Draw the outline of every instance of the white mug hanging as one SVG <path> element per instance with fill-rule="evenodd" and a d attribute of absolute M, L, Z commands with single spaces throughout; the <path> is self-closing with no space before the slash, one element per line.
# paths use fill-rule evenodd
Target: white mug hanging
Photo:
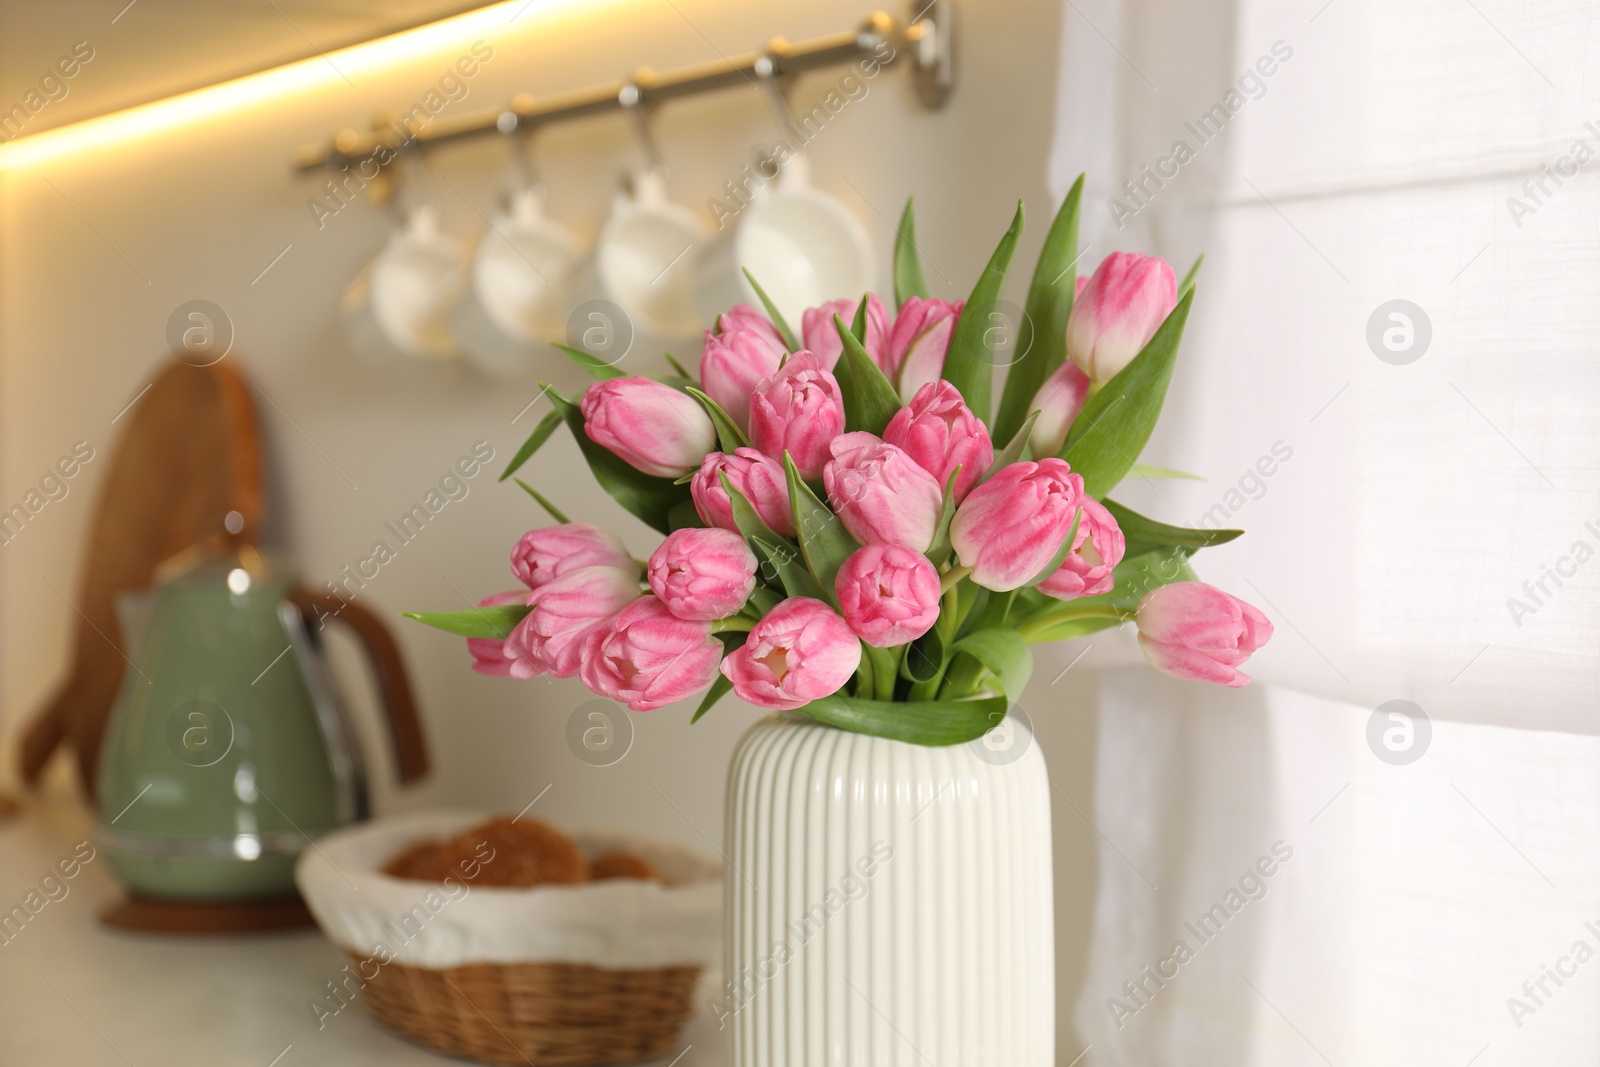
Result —
<path fill-rule="evenodd" d="M 628 194 L 618 197 L 597 242 L 597 270 L 605 295 L 632 319 L 636 332 L 668 339 L 696 337 L 702 325 L 693 303 L 691 269 L 694 249 L 705 236 L 704 227 L 694 212 L 667 199 L 664 166 L 652 141 L 638 99 L 636 86 L 633 94 L 623 98 L 633 116 L 649 165 L 630 176 Z"/>
<path fill-rule="evenodd" d="M 776 188 L 760 187 L 735 221 L 699 255 L 693 272 L 696 309 L 706 323 L 734 304 L 756 302 L 758 298 L 743 274 L 748 269 L 790 324 L 798 327 L 802 311 L 831 299 L 857 298 L 872 286 L 876 261 L 869 237 L 858 219 L 837 198 L 812 186 L 804 146 L 787 146 L 769 161 L 777 179 Z M 763 57 L 756 66 L 786 132 L 796 128 L 775 77 L 771 57 Z"/>

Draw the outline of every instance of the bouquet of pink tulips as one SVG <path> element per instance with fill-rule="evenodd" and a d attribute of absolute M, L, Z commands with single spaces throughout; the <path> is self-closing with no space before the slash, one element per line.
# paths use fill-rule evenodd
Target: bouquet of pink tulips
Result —
<path fill-rule="evenodd" d="M 1239 687 L 1249 680 L 1238 668 L 1273 632 L 1259 610 L 1194 578 L 1189 556 L 1241 531 L 1184 529 L 1144 517 L 1108 498 L 1144 447 L 1159 415 L 1193 294 L 1193 268 L 1181 284 L 1163 259 L 1115 251 L 1086 280 L 1075 277 L 1080 179 L 1058 212 L 1030 284 L 1025 312 L 1002 358 L 993 347 L 997 301 L 1022 227 L 1022 207 L 963 305 L 929 298 L 919 265 L 909 202 L 895 252 L 896 315 L 874 294 L 805 310 L 798 336 L 751 278 L 766 313 L 741 304 L 707 330 L 696 378 L 669 357 L 663 374 L 629 374 L 581 350 L 560 346 L 597 379 L 576 402 L 549 389 L 554 406 L 501 475 L 510 478 L 563 422 L 570 428 L 598 483 L 618 502 L 665 537 L 642 565 L 613 533 L 569 518 L 519 479 L 558 524 L 526 532 L 512 550 L 510 568 L 522 587 L 485 598 L 476 610 L 412 616 L 467 638 L 478 672 L 520 678 L 578 676 L 590 690 L 644 712 L 707 690 L 695 720 L 729 690 L 758 707 L 798 711 L 840 728 L 934 746 L 971 740 L 999 723 L 1030 677 L 1032 646 L 1134 621 L 1151 664 L 1177 676 Z M 999 362 L 1010 363 L 997 408 L 990 395 Z"/>

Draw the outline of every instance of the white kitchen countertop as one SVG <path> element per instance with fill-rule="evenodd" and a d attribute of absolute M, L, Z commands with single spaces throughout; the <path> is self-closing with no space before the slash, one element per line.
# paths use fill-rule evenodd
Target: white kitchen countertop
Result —
<path fill-rule="evenodd" d="M 7 1067 L 299 1067 L 309 1065 L 408 1067 L 462 1062 L 433 1055 L 378 1028 L 359 1003 L 326 1020 L 320 1032 L 310 1003 L 345 966 L 344 955 L 315 930 L 222 939 L 176 938 L 113 932 L 99 925 L 95 915 L 119 894 L 99 855 L 47 903 L 11 941 L 0 937 L 0 1063 Z M 23 812 L 0 824 L 0 912 L 9 912 L 89 834 L 89 814 L 62 786 L 25 800 Z M 677 1051 L 656 1063 L 661 1067 L 721 1067 L 725 1056 L 721 1035 L 704 1009 L 704 988 Z"/>

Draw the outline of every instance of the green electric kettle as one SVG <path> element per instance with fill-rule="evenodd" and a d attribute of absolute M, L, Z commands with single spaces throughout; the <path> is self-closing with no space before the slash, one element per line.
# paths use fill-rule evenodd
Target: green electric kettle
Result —
<path fill-rule="evenodd" d="M 364 763 L 323 657 L 320 634 L 328 621 L 343 623 L 358 637 L 374 667 L 401 783 L 424 776 L 429 763 L 416 709 L 397 645 L 378 618 L 351 601 L 306 590 L 249 544 L 218 542 L 191 550 L 161 567 L 152 592 L 120 605 L 124 632 L 133 635 L 131 660 L 103 741 L 99 764 L 97 840 L 111 868 L 135 899 L 181 902 L 262 902 L 294 898 L 293 868 L 297 854 L 319 835 L 370 815 Z"/>

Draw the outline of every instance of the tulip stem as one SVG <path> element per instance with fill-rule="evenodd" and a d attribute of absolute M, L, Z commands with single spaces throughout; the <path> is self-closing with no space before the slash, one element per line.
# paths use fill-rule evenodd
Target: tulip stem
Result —
<path fill-rule="evenodd" d="M 1108 619 L 1119 621 L 1133 621 L 1136 617 L 1137 611 L 1107 606 L 1073 608 L 1042 614 L 1018 627 L 1018 632 L 1031 644 L 1042 634 L 1062 624 L 1081 620 Z"/>
<path fill-rule="evenodd" d="M 746 616 L 735 615 L 730 617 L 713 621 L 710 627 L 711 633 L 732 632 L 749 632 L 758 620 L 752 619 Z"/>
<path fill-rule="evenodd" d="M 870 663 L 870 675 L 873 698 L 882 701 L 892 701 L 897 674 L 897 665 L 893 654 L 890 650 L 876 648 L 863 642 L 864 662 Z"/>
<path fill-rule="evenodd" d="M 947 593 L 962 579 L 969 575 L 973 571 L 971 567 L 958 565 L 945 572 L 941 577 L 941 594 Z"/>

